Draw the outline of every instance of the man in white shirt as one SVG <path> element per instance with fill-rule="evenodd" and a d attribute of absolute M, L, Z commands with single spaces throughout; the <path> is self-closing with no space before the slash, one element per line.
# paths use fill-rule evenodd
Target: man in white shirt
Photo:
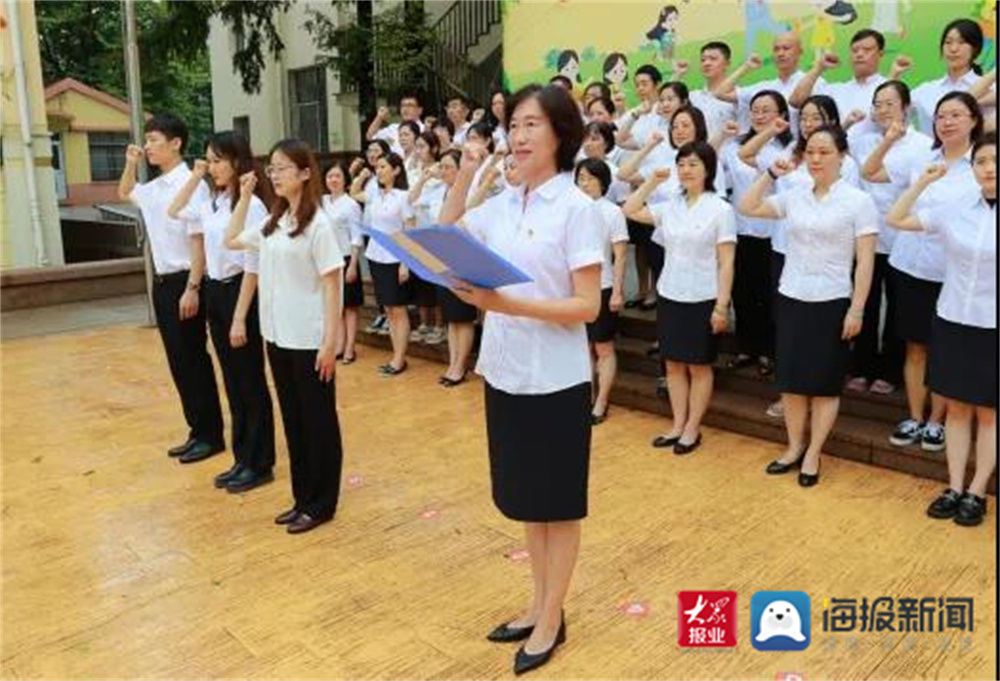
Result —
<path fill-rule="evenodd" d="M 714 96 L 737 106 L 737 114 L 741 129 L 749 129 L 749 103 L 756 93 L 763 90 L 775 90 L 788 99 L 800 81 L 805 75 L 799 68 L 802 52 L 801 39 L 794 32 L 786 32 L 775 37 L 772 49 L 772 58 L 777 71 L 778 77 L 774 79 L 760 82 L 747 87 L 737 87 L 737 83 L 748 74 L 763 66 L 763 60 L 758 54 L 752 54 L 745 63 L 738 68 L 711 91 Z M 797 129 L 797 110 L 791 109 L 793 131 Z"/>
<path fill-rule="evenodd" d="M 639 106 L 626 112 L 618 121 L 619 133 L 617 141 L 624 149 L 636 150 L 641 149 L 653 131 L 663 126 L 663 119 L 657 111 L 657 105 L 659 96 L 658 87 L 662 80 L 662 74 L 654 65 L 646 64 L 637 69 L 634 76 L 635 89 L 640 98 L 641 102 Z"/>
<path fill-rule="evenodd" d="M 731 49 L 725 42 L 713 41 L 701 46 L 701 72 L 705 80 L 705 87 L 690 92 L 690 100 L 693 105 L 700 109 L 705 116 L 708 138 L 712 139 L 724 127 L 725 123 L 736 119 L 736 109 L 734 104 L 723 101 L 715 97 L 711 92 L 725 80 L 731 59 Z"/>
<path fill-rule="evenodd" d="M 118 187 L 119 197 L 140 207 L 152 253 L 154 266 L 153 300 L 158 326 L 170 369 L 189 428 L 188 441 L 167 451 L 183 463 L 199 461 L 224 450 L 223 424 L 214 371 L 207 351 L 206 316 L 198 297 L 206 265 L 203 241 L 189 238 L 186 222 L 168 217 L 167 210 L 191 173 L 181 157 L 188 137 L 188 129 L 180 119 L 170 114 L 158 114 L 146 123 L 144 148 L 129 144 L 126 154 L 126 163 Z M 161 173 L 157 178 L 142 184 L 136 184 L 136 171 L 144 153 L 149 164 L 159 168 Z M 202 184 L 188 205 L 197 205 L 208 198 L 208 189 Z"/>
<path fill-rule="evenodd" d="M 454 133 L 452 137 L 453 147 L 460 148 L 464 145 L 467 133 L 470 126 L 469 120 L 470 108 L 468 103 L 465 97 L 461 95 L 454 95 L 447 100 L 446 105 L 446 115 L 448 119 L 454 127 Z"/>
<path fill-rule="evenodd" d="M 383 139 L 389 144 L 392 151 L 402 156 L 403 152 L 398 139 L 399 122 L 386 125 L 389 119 L 390 113 L 388 108 L 383 106 L 379 108 L 375 117 L 366 132 L 366 140 L 370 142 L 375 139 Z M 400 97 L 399 106 L 401 121 L 411 121 L 417 124 L 421 131 L 425 128 L 420 120 L 423 110 L 420 98 L 415 92 L 407 92 Z"/>

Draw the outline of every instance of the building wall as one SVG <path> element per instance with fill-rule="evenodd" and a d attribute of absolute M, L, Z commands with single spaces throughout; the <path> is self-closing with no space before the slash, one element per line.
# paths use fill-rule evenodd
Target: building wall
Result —
<path fill-rule="evenodd" d="M 0 8 L 6 25 L 0 33 L 0 87 L 3 105 L 0 109 L 0 133 L 3 139 L 2 166 L 0 173 L 0 215 L 0 268 L 36 266 L 40 263 L 35 249 L 25 171 L 25 150 L 20 129 L 20 118 L 15 76 L 11 17 L 7 16 L 9 5 L 5 2 Z M 50 135 L 46 118 L 39 45 L 33 1 L 16 3 L 21 33 L 20 37 L 28 90 L 28 103 L 34 165 L 44 249 L 49 265 L 63 264 L 63 257 L 58 208 L 52 164 Z"/>

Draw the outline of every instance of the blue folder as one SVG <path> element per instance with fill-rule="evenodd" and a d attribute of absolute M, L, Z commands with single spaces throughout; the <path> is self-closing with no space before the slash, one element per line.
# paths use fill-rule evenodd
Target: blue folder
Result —
<path fill-rule="evenodd" d="M 451 289 L 457 279 L 482 288 L 494 289 L 515 284 L 530 282 L 531 278 L 515 266 L 491 250 L 463 229 L 448 225 L 434 225 L 427 227 L 410 229 L 388 234 L 364 226 L 363 231 L 422 279 Z"/>

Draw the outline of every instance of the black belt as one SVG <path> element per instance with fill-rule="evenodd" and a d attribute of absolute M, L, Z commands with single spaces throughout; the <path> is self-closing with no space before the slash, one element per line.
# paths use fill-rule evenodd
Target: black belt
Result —
<path fill-rule="evenodd" d="M 236 274 L 231 276 L 224 279 L 215 279 L 211 277 L 206 277 L 207 282 L 214 285 L 227 285 L 239 282 L 242 278 L 244 273 L 240 272 Z"/>
<path fill-rule="evenodd" d="M 186 279 L 189 275 L 189 270 L 184 270 L 166 274 L 153 274 L 153 281 L 158 284 L 162 284 L 182 278 Z"/>

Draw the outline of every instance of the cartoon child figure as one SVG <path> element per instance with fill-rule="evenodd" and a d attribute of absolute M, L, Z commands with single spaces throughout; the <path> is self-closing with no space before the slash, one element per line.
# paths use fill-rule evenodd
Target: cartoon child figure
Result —
<path fill-rule="evenodd" d="M 557 74 L 566 77 L 573 83 L 581 83 L 580 68 L 580 59 L 578 54 L 575 50 L 567 49 L 560 53 L 557 60 Z"/>
<path fill-rule="evenodd" d="M 606 57 L 604 61 L 602 70 L 604 82 L 611 88 L 612 92 L 620 92 L 628 77 L 628 64 L 626 56 L 619 52 L 613 52 Z"/>
<path fill-rule="evenodd" d="M 746 59 L 756 51 L 756 45 L 758 33 L 777 35 L 789 30 L 790 26 L 778 22 L 772 17 L 767 0 L 742 0 L 744 12 L 745 31 L 744 46 Z"/>
<path fill-rule="evenodd" d="M 680 19 L 680 13 L 676 5 L 666 5 L 660 10 L 656 25 L 646 33 L 646 38 L 659 46 L 662 58 L 665 62 L 672 62 L 674 55 L 674 50 L 678 40 L 678 27 Z"/>

